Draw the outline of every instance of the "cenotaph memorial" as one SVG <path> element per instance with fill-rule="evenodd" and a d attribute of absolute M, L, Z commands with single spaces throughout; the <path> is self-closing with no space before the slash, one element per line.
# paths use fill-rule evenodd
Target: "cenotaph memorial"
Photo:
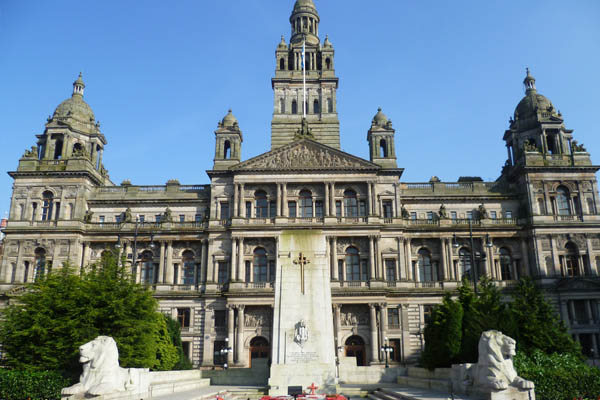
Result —
<path fill-rule="evenodd" d="M 332 308 L 330 281 L 330 270 L 327 258 L 326 239 L 321 231 L 315 230 L 282 231 L 279 244 L 275 291 L 272 362 L 269 383 L 269 392 L 271 396 L 288 394 L 288 390 L 293 391 L 316 384 L 322 393 L 335 392 L 336 379 Z"/>

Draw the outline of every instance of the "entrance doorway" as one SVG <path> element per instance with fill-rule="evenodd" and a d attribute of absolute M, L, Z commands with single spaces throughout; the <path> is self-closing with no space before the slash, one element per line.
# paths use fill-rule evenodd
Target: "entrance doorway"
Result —
<path fill-rule="evenodd" d="M 258 358 L 264 359 L 264 358 L 268 359 L 270 356 L 270 351 L 271 349 L 268 341 L 263 337 L 254 337 L 250 342 L 250 366 L 251 368 L 253 359 L 260 359 Z"/>
<path fill-rule="evenodd" d="M 345 343 L 345 353 L 346 357 L 356 357 L 357 366 L 366 366 L 366 358 L 365 345 L 364 340 L 359 336 L 355 335 L 348 338 Z"/>

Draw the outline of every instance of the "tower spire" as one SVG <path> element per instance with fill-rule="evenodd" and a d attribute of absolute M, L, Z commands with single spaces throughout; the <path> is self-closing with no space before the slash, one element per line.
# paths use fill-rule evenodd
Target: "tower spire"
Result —
<path fill-rule="evenodd" d="M 76 81 L 73 84 L 73 96 L 80 95 L 78 96 L 83 96 L 85 87 L 85 83 L 83 81 L 82 77 L 82 73 L 80 72 L 78 77 Z"/>
<path fill-rule="evenodd" d="M 526 90 L 526 93 L 529 93 L 533 91 L 536 91 L 535 83 L 536 81 L 534 77 L 530 74 L 530 71 L 528 67 L 526 69 L 526 76 L 523 82 Z"/>

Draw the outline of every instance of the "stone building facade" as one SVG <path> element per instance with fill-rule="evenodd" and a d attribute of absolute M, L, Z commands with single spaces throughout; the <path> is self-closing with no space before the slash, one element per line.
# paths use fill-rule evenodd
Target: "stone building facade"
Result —
<path fill-rule="evenodd" d="M 254 358 L 270 357 L 275 277 L 280 256 L 278 240 L 284 230 L 318 229 L 325 233 L 331 280 L 334 338 L 339 357 L 354 356 L 360 366 L 383 362 L 379 348 L 386 339 L 393 348 L 393 363 L 414 363 L 423 347 L 423 328 L 433 305 L 440 302 L 445 292 L 454 291 L 464 275 L 485 275 L 509 291 L 519 277 L 530 276 L 537 280 L 589 357 L 600 351 L 600 205 L 595 166 L 551 102 L 536 91 L 535 79 L 527 72 L 524 94 L 504 135 L 508 156 L 500 177 L 493 183 L 469 176 L 454 182 L 403 182 L 396 160 L 394 127 L 380 109 L 371 121 L 367 134 L 369 161 L 341 151 L 336 102 L 337 84 L 333 44 L 319 38 L 319 16 L 312 0 L 296 0 L 290 19 L 292 32 L 289 44 L 283 39 L 276 48 L 271 150 L 250 160 L 242 160 L 242 130 L 231 110 L 218 124 L 215 134 L 215 156 L 209 184 L 181 185 L 176 179 L 157 186 L 136 186 L 127 181 L 115 186 L 101 160 L 107 142 L 90 107 L 83 99 L 85 85 L 81 76 L 74 82 L 72 96 L 59 105 L 30 150 L 22 156 L 15 171 L 9 172 L 14 182 L 0 272 L 0 286 L 5 304 L 18 295 L 23 286 L 69 260 L 81 269 L 99 260 L 103 251 L 119 247 L 138 282 L 152 286 L 161 310 L 180 320 L 185 350 L 196 366 L 210 367 L 227 362 L 234 366 L 249 366 Z M 306 102 L 303 95 L 302 45 L 306 40 Z M 225 345 L 234 348 L 225 361 L 218 351 Z"/>

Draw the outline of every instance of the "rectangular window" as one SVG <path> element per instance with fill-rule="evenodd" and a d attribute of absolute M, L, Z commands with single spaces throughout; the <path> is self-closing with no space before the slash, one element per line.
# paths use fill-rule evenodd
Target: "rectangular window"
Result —
<path fill-rule="evenodd" d="M 115 216 L 115 221 L 117 224 L 121 223 L 121 216 L 120 214 Z"/>
<path fill-rule="evenodd" d="M 396 279 L 396 260 L 394 259 L 386 259 L 385 262 L 386 273 L 386 277 L 388 281 L 395 281 Z"/>
<path fill-rule="evenodd" d="M 224 261 L 219 261 L 218 264 L 218 283 L 222 284 L 227 282 L 228 278 L 228 263 Z"/>
<path fill-rule="evenodd" d="M 251 218 L 251 202 L 246 202 L 245 207 L 246 218 Z"/>
<path fill-rule="evenodd" d="M 230 215 L 229 210 L 229 203 L 227 202 L 221 202 L 220 205 L 220 219 L 223 220 L 229 219 Z"/>
<path fill-rule="evenodd" d="M 185 215 L 179 215 L 179 221 L 181 222 L 185 222 Z"/>
<path fill-rule="evenodd" d="M 387 309 L 388 321 L 388 327 L 391 329 L 399 329 L 400 325 L 399 316 L 399 309 L 397 308 L 389 308 Z"/>
<path fill-rule="evenodd" d="M 497 212 L 495 211 L 491 211 L 490 213 L 491 219 L 497 219 Z"/>
<path fill-rule="evenodd" d="M 195 222 L 201 222 L 202 220 L 202 215 L 200 214 L 195 214 Z"/>
<path fill-rule="evenodd" d="M 189 360 L 190 360 L 190 342 L 182 342 L 182 347 L 184 356 Z"/>
<path fill-rule="evenodd" d="M 190 315 L 191 313 L 190 308 L 177 308 L 177 320 L 179 321 L 181 329 L 186 329 L 190 327 Z"/>
<path fill-rule="evenodd" d="M 423 308 L 423 316 L 424 324 L 426 325 L 430 322 L 432 315 L 433 307 L 435 306 L 431 305 L 424 305 Z"/>
<path fill-rule="evenodd" d="M 386 200 L 387 201 L 383 201 L 383 217 L 386 218 L 393 218 L 393 210 L 392 201 Z"/>
<path fill-rule="evenodd" d="M 427 214 L 427 219 L 429 220 L 433 220 L 433 213 L 432 211 L 428 211 Z"/>
<path fill-rule="evenodd" d="M 512 213 L 513 212 L 508 210 L 506 211 L 505 212 L 505 218 L 511 218 L 513 217 Z"/>
<path fill-rule="evenodd" d="M 270 201 L 269 204 L 269 216 L 272 218 L 276 217 L 276 204 L 278 204 L 274 201 Z"/>
<path fill-rule="evenodd" d="M 451 211 L 450 215 L 452 220 L 456 220 L 457 218 L 457 212 L 455 211 Z"/>
<path fill-rule="evenodd" d="M 99 215 L 99 221 L 102 225 L 105 221 L 105 216 L 101 215 L 100 217 Z"/>
<path fill-rule="evenodd" d="M 268 278 L 270 282 L 274 282 L 275 281 L 276 273 L 276 269 L 275 265 L 276 265 L 274 260 L 270 260 L 268 261 L 269 265 L 269 278 Z"/>
<path fill-rule="evenodd" d="M 246 261 L 245 264 L 245 282 L 248 283 L 250 282 L 251 274 L 251 263 L 250 261 Z"/>
<path fill-rule="evenodd" d="M 174 284 L 179 284 L 179 265 L 180 264 L 176 263 L 174 265 Z"/>
<path fill-rule="evenodd" d="M 156 214 L 155 217 L 155 221 L 156 223 L 160 223 L 162 219 L 162 215 L 160 214 Z"/>
<path fill-rule="evenodd" d="M 363 281 L 367 281 L 369 278 L 369 269 L 368 271 L 369 265 L 367 260 L 362 260 L 361 263 L 361 280 Z"/>
<path fill-rule="evenodd" d="M 336 217 L 340 217 L 342 216 L 341 207 L 341 200 L 340 202 L 339 200 L 335 202 L 336 210 Z"/>
<path fill-rule="evenodd" d="M 316 200 L 315 203 L 315 217 L 323 217 L 323 201 L 321 200 Z"/>
<path fill-rule="evenodd" d="M 411 212 L 410 214 L 411 220 L 416 220 L 417 218 L 417 213 L 415 212 Z"/>
<path fill-rule="evenodd" d="M 226 327 L 226 310 L 215 310 L 214 319 L 215 317 L 215 327 L 219 328 L 223 328 Z"/>
<path fill-rule="evenodd" d="M 470 220 L 474 219 L 473 218 L 473 211 L 467 211 L 466 214 L 466 218 Z"/>
<path fill-rule="evenodd" d="M 366 206 L 366 201 L 364 200 L 360 200 L 359 203 L 359 215 L 363 217 L 367 215 Z"/>
<path fill-rule="evenodd" d="M 338 260 L 338 272 L 339 280 L 342 281 L 344 280 L 343 270 L 344 266 L 344 264 L 343 260 Z"/>
<path fill-rule="evenodd" d="M 139 221 L 140 223 L 144 223 L 145 221 L 145 216 L 143 215 L 139 215 Z"/>
<path fill-rule="evenodd" d="M 400 339 L 390 339 L 389 341 L 389 345 L 391 346 L 393 350 L 390 354 L 390 360 L 396 362 L 400 362 Z"/>
<path fill-rule="evenodd" d="M 296 202 L 294 201 L 289 201 L 288 204 L 288 211 L 289 217 L 294 218 L 296 218 L 297 214 L 296 207 Z"/>

